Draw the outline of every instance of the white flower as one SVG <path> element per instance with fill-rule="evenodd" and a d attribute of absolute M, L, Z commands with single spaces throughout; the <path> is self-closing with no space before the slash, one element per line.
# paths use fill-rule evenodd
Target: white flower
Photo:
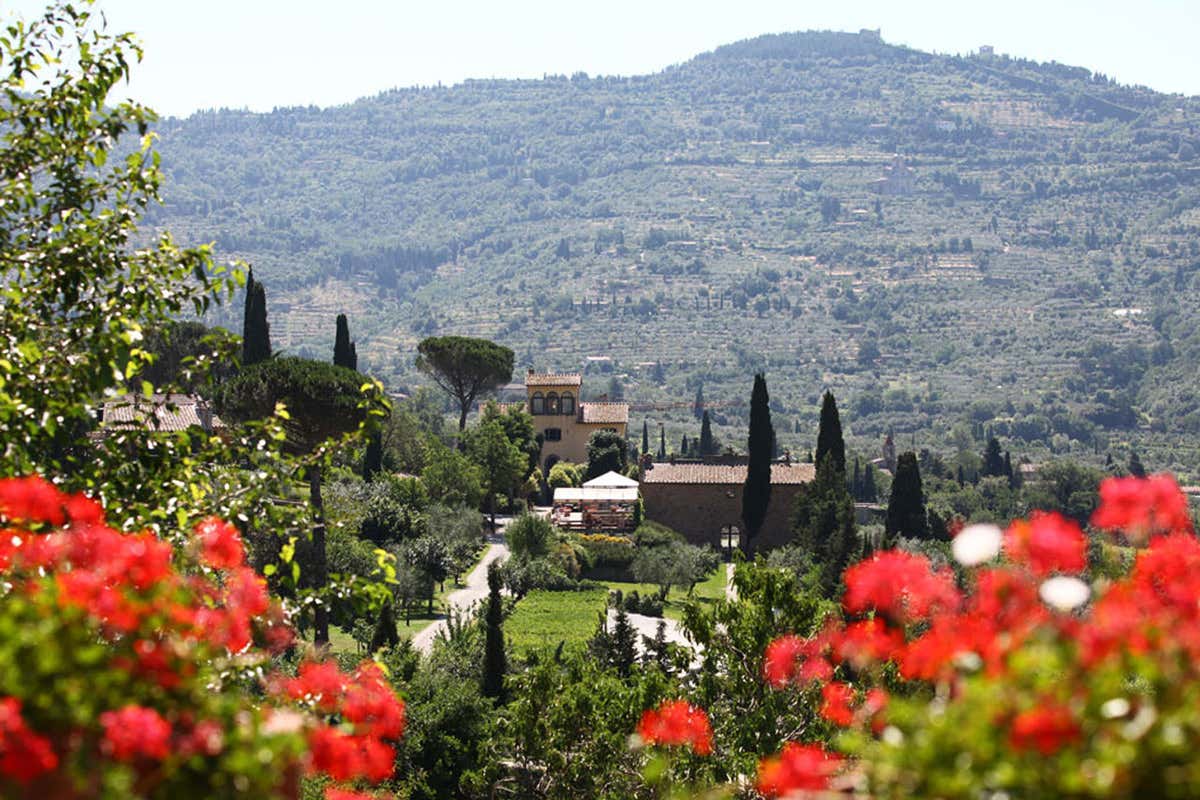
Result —
<path fill-rule="evenodd" d="M 952 552 L 956 561 L 964 566 L 971 567 L 987 562 L 997 557 L 1001 550 L 1002 532 L 998 526 L 991 524 L 975 524 L 965 527 L 952 541 Z"/>
<path fill-rule="evenodd" d="M 1039 594 L 1043 602 L 1055 609 L 1066 612 L 1077 608 L 1087 602 L 1090 596 L 1090 589 L 1088 585 L 1078 578 L 1067 576 L 1057 576 L 1044 581 L 1039 588 Z"/>

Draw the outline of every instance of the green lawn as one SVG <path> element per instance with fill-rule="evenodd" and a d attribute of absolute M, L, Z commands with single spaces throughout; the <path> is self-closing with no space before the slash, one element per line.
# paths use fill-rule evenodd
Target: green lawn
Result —
<path fill-rule="evenodd" d="M 709 577 L 694 587 L 692 599 L 703 604 L 709 604 L 725 595 L 726 565 L 722 563 Z M 663 610 L 664 616 L 670 619 L 678 620 L 682 618 L 683 608 L 688 599 L 685 587 L 672 587 Z M 654 584 L 614 581 L 603 581 L 602 583 L 611 590 L 620 590 L 624 595 L 635 591 L 641 596 L 658 594 L 658 586 Z"/>
<path fill-rule="evenodd" d="M 543 590 L 532 591 L 518 602 L 513 612 L 504 623 L 504 632 L 513 649 L 517 651 L 543 647 L 555 648 L 560 641 L 565 641 L 568 647 L 581 646 L 595 634 L 599 614 L 604 612 L 607 604 L 607 591 L 598 589 L 587 591 L 567 591 L 555 592 Z"/>

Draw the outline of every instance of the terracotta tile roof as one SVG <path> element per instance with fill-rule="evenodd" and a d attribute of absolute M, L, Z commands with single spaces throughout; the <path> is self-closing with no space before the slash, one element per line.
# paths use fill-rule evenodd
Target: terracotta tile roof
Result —
<path fill-rule="evenodd" d="M 168 396 L 157 394 L 149 401 L 141 396 L 127 395 L 104 403 L 101 428 L 141 428 L 158 431 L 181 431 L 195 426 L 207 431 L 223 429 L 225 425 L 203 399 L 188 395 L 176 394 Z M 155 418 L 155 422 L 150 421 L 151 416 Z"/>
<path fill-rule="evenodd" d="M 531 372 L 526 375 L 525 386 L 547 386 L 551 387 L 568 386 L 580 386 L 582 383 L 582 376 L 577 373 L 535 373 Z"/>
<path fill-rule="evenodd" d="M 628 424 L 629 408 L 628 403 L 618 402 L 586 402 L 580 404 L 580 421 L 584 423 L 607 423 L 611 424 L 620 423 Z"/>
<path fill-rule="evenodd" d="M 642 483 L 700 484 L 740 485 L 745 483 L 747 469 L 746 465 L 731 465 L 684 463 L 673 464 L 667 463 L 655 463 L 652 469 L 645 471 L 642 479 Z M 811 464 L 772 464 L 772 484 L 799 484 L 811 481 L 815 476 L 815 467 Z"/>

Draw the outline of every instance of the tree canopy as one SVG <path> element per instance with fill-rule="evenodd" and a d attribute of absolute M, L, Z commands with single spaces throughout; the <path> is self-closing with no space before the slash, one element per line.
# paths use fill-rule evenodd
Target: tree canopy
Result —
<path fill-rule="evenodd" d="M 771 497 L 771 466 L 775 437 L 770 415 L 769 400 L 765 377 L 761 372 L 755 375 L 751 398 L 748 443 L 747 447 L 748 457 L 747 475 L 743 489 L 742 518 L 746 526 L 747 556 L 753 552 L 753 540 L 758 534 L 765 520 Z"/>
<path fill-rule="evenodd" d="M 465 430 L 467 416 L 476 399 L 483 393 L 490 391 L 511 379 L 514 360 L 513 350 L 488 340 L 461 336 L 428 337 L 419 343 L 416 366 L 456 400 L 460 409 L 459 431 Z"/>

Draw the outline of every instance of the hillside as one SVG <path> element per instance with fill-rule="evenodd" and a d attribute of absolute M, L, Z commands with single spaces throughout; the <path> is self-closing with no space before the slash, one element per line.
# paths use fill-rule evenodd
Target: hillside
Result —
<path fill-rule="evenodd" d="M 294 352 L 331 353 L 335 313 L 348 312 L 362 363 L 400 390 L 412 385 L 415 343 L 435 331 L 494 337 L 540 368 L 589 368 L 585 390 L 621 390 L 635 406 L 630 427 L 665 422 L 670 446 L 699 432 L 688 407 L 699 384 L 719 415 L 718 437 L 740 442 L 752 370 L 766 369 L 782 445 L 803 451 L 812 446 L 819 393 L 828 385 L 838 394 L 856 444 L 872 453 L 890 425 L 904 444 L 952 441 L 990 427 L 1022 453 L 1122 454 L 1135 445 L 1149 467 L 1200 471 L 1197 326 L 1200 259 L 1200 101 L 1121 85 L 1081 68 L 1014 60 L 999 55 L 940 56 L 889 45 L 867 32 L 778 34 L 732 44 L 654 75 L 627 77 L 550 76 L 540 81 L 471 81 L 458 86 L 397 90 L 335 109 L 287 108 L 264 114 L 220 110 L 160 123 L 166 205 L 150 218 L 186 241 L 215 241 L 223 258 L 245 258 L 267 284 L 275 342 Z"/>

